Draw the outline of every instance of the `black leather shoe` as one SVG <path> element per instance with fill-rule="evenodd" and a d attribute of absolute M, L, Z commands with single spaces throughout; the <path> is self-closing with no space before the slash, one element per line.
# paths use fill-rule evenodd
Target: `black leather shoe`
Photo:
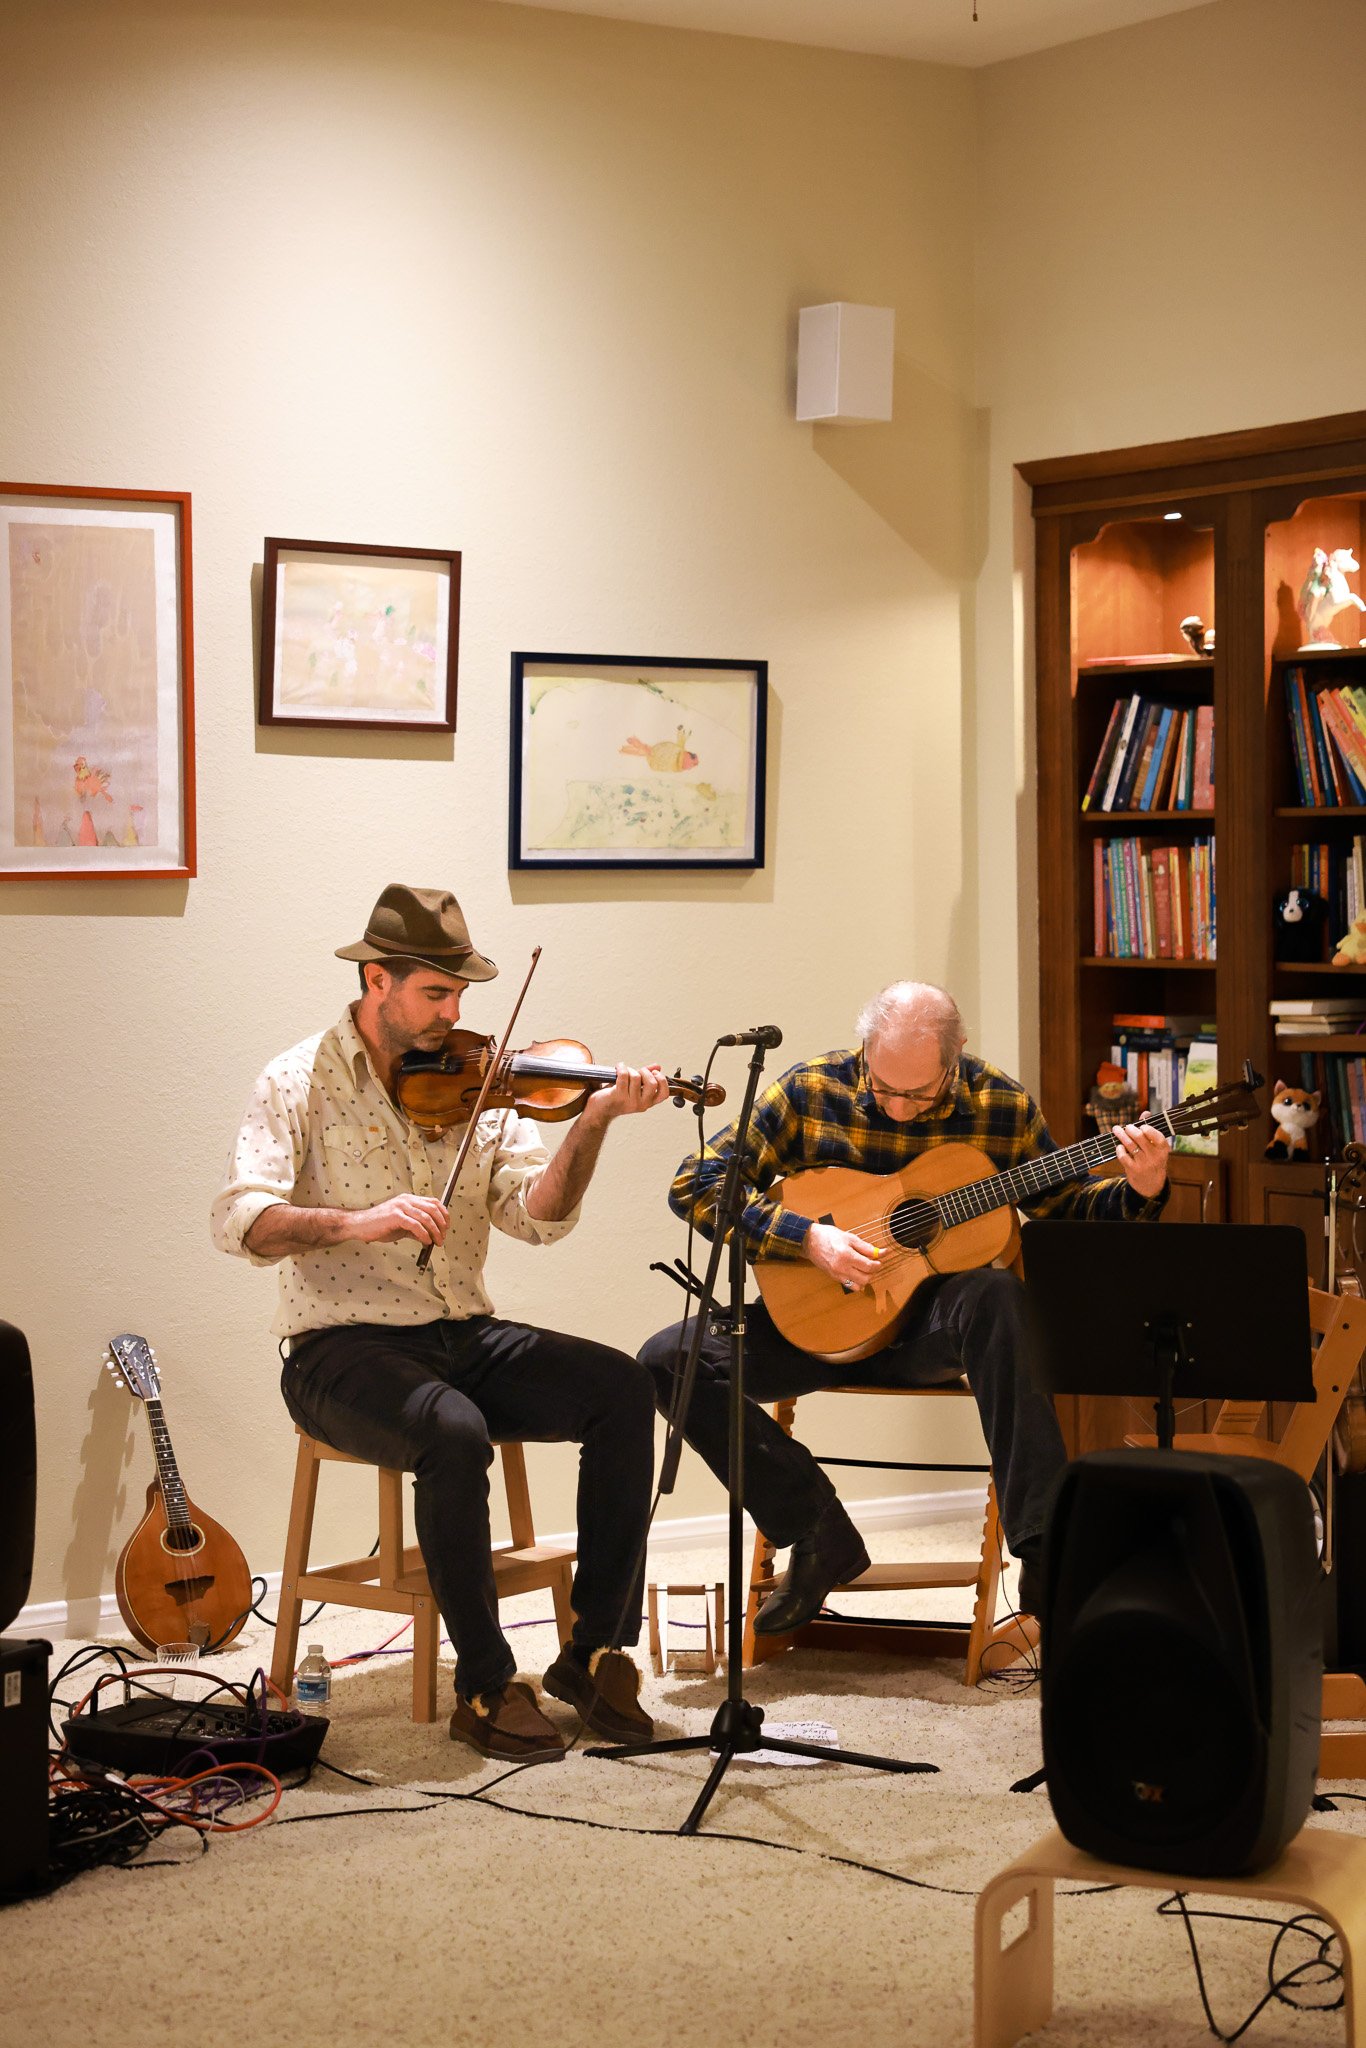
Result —
<path fill-rule="evenodd" d="M 760 1610 L 754 1624 L 756 1633 L 773 1635 L 793 1632 L 818 1614 L 832 1588 L 856 1578 L 870 1568 L 870 1560 L 860 1534 L 837 1499 L 829 1501 L 812 1529 L 792 1546 L 789 1564 Z"/>

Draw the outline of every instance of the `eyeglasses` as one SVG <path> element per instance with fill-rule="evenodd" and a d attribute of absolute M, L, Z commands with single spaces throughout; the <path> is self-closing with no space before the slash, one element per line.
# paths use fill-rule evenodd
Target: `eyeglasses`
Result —
<path fill-rule="evenodd" d="M 901 1102 L 916 1108 L 934 1108 L 951 1087 L 958 1071 L 958 1061 L 945 1066 L 939 1080 L 931 1086 L 914 1090 L 896 1090 L 877 1080 L 873 1075 L 864 1055 L 862 1064 L 869 1089 L 878 1102 Z"/>

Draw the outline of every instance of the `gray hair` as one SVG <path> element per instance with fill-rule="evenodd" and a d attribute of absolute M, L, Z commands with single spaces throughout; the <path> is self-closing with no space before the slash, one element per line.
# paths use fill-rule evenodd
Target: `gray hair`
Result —
<path fill-rule="evenodd" d="M 862 1006 L 856 1021 L 857 1034 L 865 1047 L 887 1037 L 931 1036 L 936 1039 L 942 1064 L 950 1068 L 965 1044 L 966 1032 L 961 1014 L 954 998 L 937 985 L 905 980 L 890 984 Z"/>

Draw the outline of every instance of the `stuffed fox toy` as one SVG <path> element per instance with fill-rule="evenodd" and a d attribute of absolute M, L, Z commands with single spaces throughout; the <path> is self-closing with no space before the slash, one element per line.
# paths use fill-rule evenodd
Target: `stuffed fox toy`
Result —
<path fill-rule="evenodd" d="M 1319 1091 L 1309 1092 L 1277 1083 L 1270 1102 L 1270 1113 L 1276 1127 L 1272 1138 L 1265 1148 L 1266 1158 L 1293 1159 L 1298 1156 L 1309 1157 L 1308 1132 L 1318 1120 L 1320 1100 Z"/>

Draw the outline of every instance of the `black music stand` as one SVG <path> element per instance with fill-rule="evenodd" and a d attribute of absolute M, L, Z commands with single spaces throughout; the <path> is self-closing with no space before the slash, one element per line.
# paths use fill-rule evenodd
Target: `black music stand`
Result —
<path fill-rule="evenodd" d="M 679 1833 L 695 1834 L 724 1773 L 736 1755 L 771 1750 L 895 1773 L 936 1772 L 934 1764 L 898 1760 L 763 1734 L 764 1710 L 744 1697 L 742 1668 L 743 1630 L 749 1590 L 742 1545 L 746 1264 L 740 1220 L 746 1199 L 740 1164 L 766 1050 L 763 1040 L 754 1043 L 744 1099 L 734 1127 L 734 1142 L 718 1200 L 716 1226 L 706 1275 L 700 1284 L 673 1273 L 691 1294 L 695 1287 L 700 1301 L 689 1350 L 676 1384 L 659 1487 L 661 1494 L 672 1490 L 681 1456 L 683 1432 L 708 1322 L 726 1326 L 730 1346 L 729 1381 L 727 1691 L 708 1734 L 591 1747 L 583 1753 L 595 1758 L 628 1759 L 658 1754 L 716 1751 L 716 1760 Z M 722 1312 L 716 1289 L 721 1260 L 728 1250 L 729 1306 Z"/>
<path fill-rule="evenodd" d="M 1122 1396 L 1153 1400 L 1159 1449 L 1172 1448 L 1176 1400 L 1314 1401 L 1306 1241 L 1300 1229 L 1290 1225 L 1172 1224 L 1159 1227 L 1048 1220 L 1027 1225 L 1022 1235 L 1030 1371 L 1043 1393 Z"/>

